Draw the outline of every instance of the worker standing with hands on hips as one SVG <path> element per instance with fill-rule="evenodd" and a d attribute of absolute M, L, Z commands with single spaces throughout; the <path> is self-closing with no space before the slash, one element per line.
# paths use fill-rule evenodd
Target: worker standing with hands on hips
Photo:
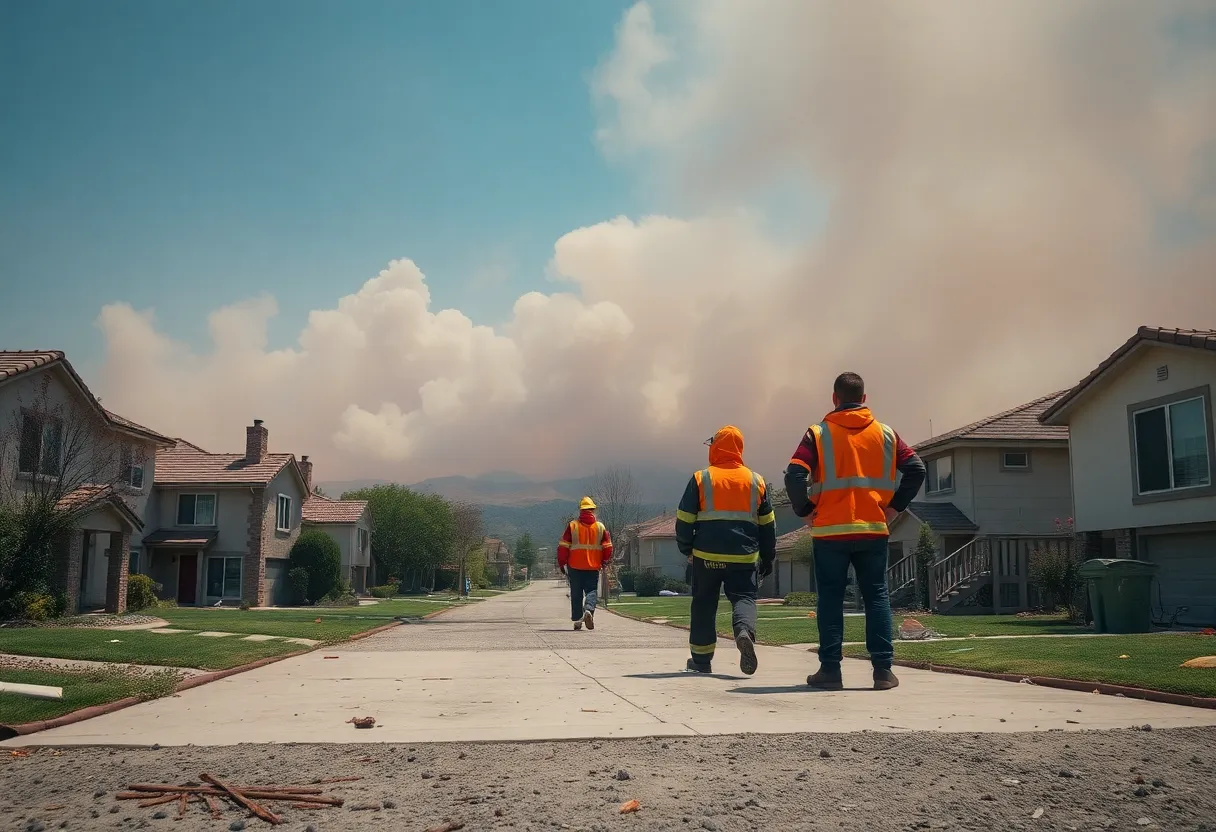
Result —
<path fill-rule="evenodd" d="M 820 423 L 809 428 L 795 452 L 785 473 L 785 483 L 793 511 L 810 527 L 817 589 L 820 670 L 806 680 L 810 687 L 825 690 L 843 689 L 841 670 L 844 626 L 843 606 L 848 570 L 852 565 L 865 606 L 867 649 L 872 661 L 874 690 L 890 690 L 900 684 L 893 673 L 892 615 L 887 583 L 889 526 L 915 497 L 926 477 L 926 466 L 889 426 L 876 421 L 867 405 L 863 379 L 857 373 L 843 373 L 835 379 L 832 399 L 835 408 Z"/>
<path fill-rule="evenodd" d="M 590 497 L 585 497 L 579 502 L 580 516 L 568 524 L 559 543 L 557 554 L 559 570 L 567 577 L 569 584 L 573 626 L 574 630 L 580 630 L 585 625 L 589 631 L 595 628 L 594 620 L 600 571 L 607 566 L 612 556 L 613 543 L 605 526 L 595 518 L 596 504 Z"/>
<path fill-rule="evenodd" d="M 775 556 L 775 518 L 764 479 L 743 464 L 743 435 L 737 427 L 727 425 L 706 442 L 709 447 L 709 466 L 693 475 L 678 506 L 676 522 L 677 546 L 690 562 L 692 592 L 688 670 L 709 673 L 717 642 L 716 617 L 720 594 L 723 589 L 732 607 L 732 628 L 740 655 L 740 668 L 747 676 L 756 673 L 758 662 L 755 647 L 757 614 L 756 602 L 759 580 L 771 573 Z"/>

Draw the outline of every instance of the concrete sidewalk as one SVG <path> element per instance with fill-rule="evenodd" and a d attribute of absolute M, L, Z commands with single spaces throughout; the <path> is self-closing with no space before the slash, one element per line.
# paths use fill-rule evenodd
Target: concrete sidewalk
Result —
<path fill-rule="evenodd" d="M 572 632 L 563 584 L 544 583 L 336 648 L 328 648 L 115 713 L 5 743 L 210 745 L 269 742 L 419 742 L 704 735 L 709 734 L 872 731 L 1000 732 L 1124 728 L 1149 723 L 1158 728 L 1216 724 L 1214 711 L 912 670 L 899 670 L 902 686 L 892 692 L 871 692 L 869 665 L 846 660 L 845 677 L 852 690 L 836 693 L 809 692 L 803 681 L 815 668 L 814 656 L 786 648 L 759 648 L 760 670 L 753 678 L 739 675 L 733 642 L 721 642 L 714 676 L 685 674 L 686 632 L 600 612 L 595 632 Z M 376 728 L 359 731 L 345 721 L 364 714 L 376 717 Z"/>

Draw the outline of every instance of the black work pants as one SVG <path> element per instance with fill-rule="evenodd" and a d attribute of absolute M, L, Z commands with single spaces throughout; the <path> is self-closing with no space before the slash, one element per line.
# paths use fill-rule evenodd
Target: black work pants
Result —
<path fill-rule="evenodd" d="M 582 621 L 585 611 L 594 614 L 598 600 L 597 595 L 600 572 L 596 570 L 584 570 L 567 567 L 567 575 L 569 580 L 572 621 Z"/>
<path fill-rule="evenodd" d="M 716 618 L 720 595 L 723 589 L 732 607 L 732 629 L 735 636 L 746 633 L 755 638 L 757 613 L 756 604 L 758 577 L 756 564 L 734 564 L 709 561 L 694 556 L 692 568 L 690 639 L 690 649 L 693 660 L 699 664 L 708 664 L 712 661 L 717 641 Z"/>

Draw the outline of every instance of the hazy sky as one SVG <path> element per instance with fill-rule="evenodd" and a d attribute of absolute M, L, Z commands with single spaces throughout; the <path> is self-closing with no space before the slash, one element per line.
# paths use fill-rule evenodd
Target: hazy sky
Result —
<path fill-rule="evenodd" d="M 727 421 L 745 430 L 749 463 L 774 477 L 808 423 L 823 416 L 833 375 L 848 368 L 866 376 L 877 413 L 912 441 L 1004 409 L 1074 383 L 1141 325 L 1216 327 L 1216 3 L 1211 0 L 939 0 L 850 3 L 786 0 L 419 2 L 25 2 L 0 5 L 0 341 L 5 348 L 63 348 L 113 410 L 215 450 L 240 450 L 247 421 L 266 419 L 273 449 L 313 455 L 321 479 L 424 476 L 509 469 L 532 475 L 577 475 L 605 462 L 699 464 L 703 439 Z"/>

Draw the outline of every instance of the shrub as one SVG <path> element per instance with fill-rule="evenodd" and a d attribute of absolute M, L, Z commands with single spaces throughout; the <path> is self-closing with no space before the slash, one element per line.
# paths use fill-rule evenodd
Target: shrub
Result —
<path fill-rule="evenodd" d="M 308 579 L 304 600 L 315 601 L 323 598 L 340 585 L 341 579 L 341 553 L 338 544 L 324 532 L 311 530 L 300 534 L 290 553 L 291 570 L 301 568 L 307 571 Z"/>
<path fill-rule="evenodd" d="M 251 609 L 251 603 L 246 599 L 241 599 L 238 606 L 241 611 L 247 611 Z"/>
<path fill-rule="evenodd" d="M 634 581 L 635 589 L 636 594 L 640 597 L 656 597 L 665 586 L 667 579 L 659 573 L 646 571 L 637 574 Z"/>
<path fill-rule="evenodd" d="M 55 597 L 48 593 L 25 592 L 15 595 L 16 605 L 20 611 L 20 617 L 29 621 L 45 621 L 59 616 L 62 612 L 57 610 L 57 603 Z"/>
<path fill-rule="evenodd" d="M 618 572 L 618 578 L 622 592 L 635 592 L 635 581 L 637 573 L 630 569 L 623 569 Z"/>
<path fill-rule="evenodd" d="M 691 591 L 689 583 L 675 579 L 667 578 L 664 583 L 663 589 L 669 591 L 681 594 L 687 594 Z"/>
<path fill-rule="evenodd" d="M 326 594 L 320 603 L 326 606 L 358 606 L 358 599 L 354 594 L 349 582 L 345 580 L 340 580 L 337 585 Z"/>
<path fill-rule="evenodd" d="M 176 599 L 172 598 L 159 600 L 156 606 L 159 608 L 169 609 L 173 608 L 177 608 L 178 604 Z"/>
<path fill-rule="evenodd" d="M 130 611 L 139 611 L 157 606 L 158 600 L 156 593 L 163 589 L 162 585 L 154 582 L 149 576 L 142 574 L 129 575 L 128 584 L 127 604 Z"/>
<path fill-rule="evenodd" d="M 1085 582 L 1079 573 L 1080 562 L 1073 556 L 1068 546 L 1062 545 L 1032 551 L 1029 560 L 1029 575 L 1045 598 L 1048 609 L 1054 610 L 1063 605 L 1071 619 L 1077 620 L 1083 615 Z"/>
<path fill-rule="evenodd" d="M 368 590 L 372 597 L 386 599 L 392 598 L 396 595 L 399 588 L 399 584 L 390 584 L 376 587 L 372 587 Z"/>
<path fill-rule="evenodd" d="M 786 595 L 784 599 L 784 606 L 811 608 L 817 606 L 817 594 L 810 592 L 794 592 Z"/>
<path fill-rule="evenodd" d="M 435 578 L 435 585 L 434 589 L 437 591 L 448 590 L 454 588 L 458 579 L 458 573 L 454 571 L 444 570 L 437 570 Z"/>
<path fill-rule="evenodd" d="M 306 601 L 308 594 L 310 576 L 307 568 L 301 566 L 290 569 L 287 574 L 288 587 L 292 594 L 292 603 L 298 603 Z"/>

